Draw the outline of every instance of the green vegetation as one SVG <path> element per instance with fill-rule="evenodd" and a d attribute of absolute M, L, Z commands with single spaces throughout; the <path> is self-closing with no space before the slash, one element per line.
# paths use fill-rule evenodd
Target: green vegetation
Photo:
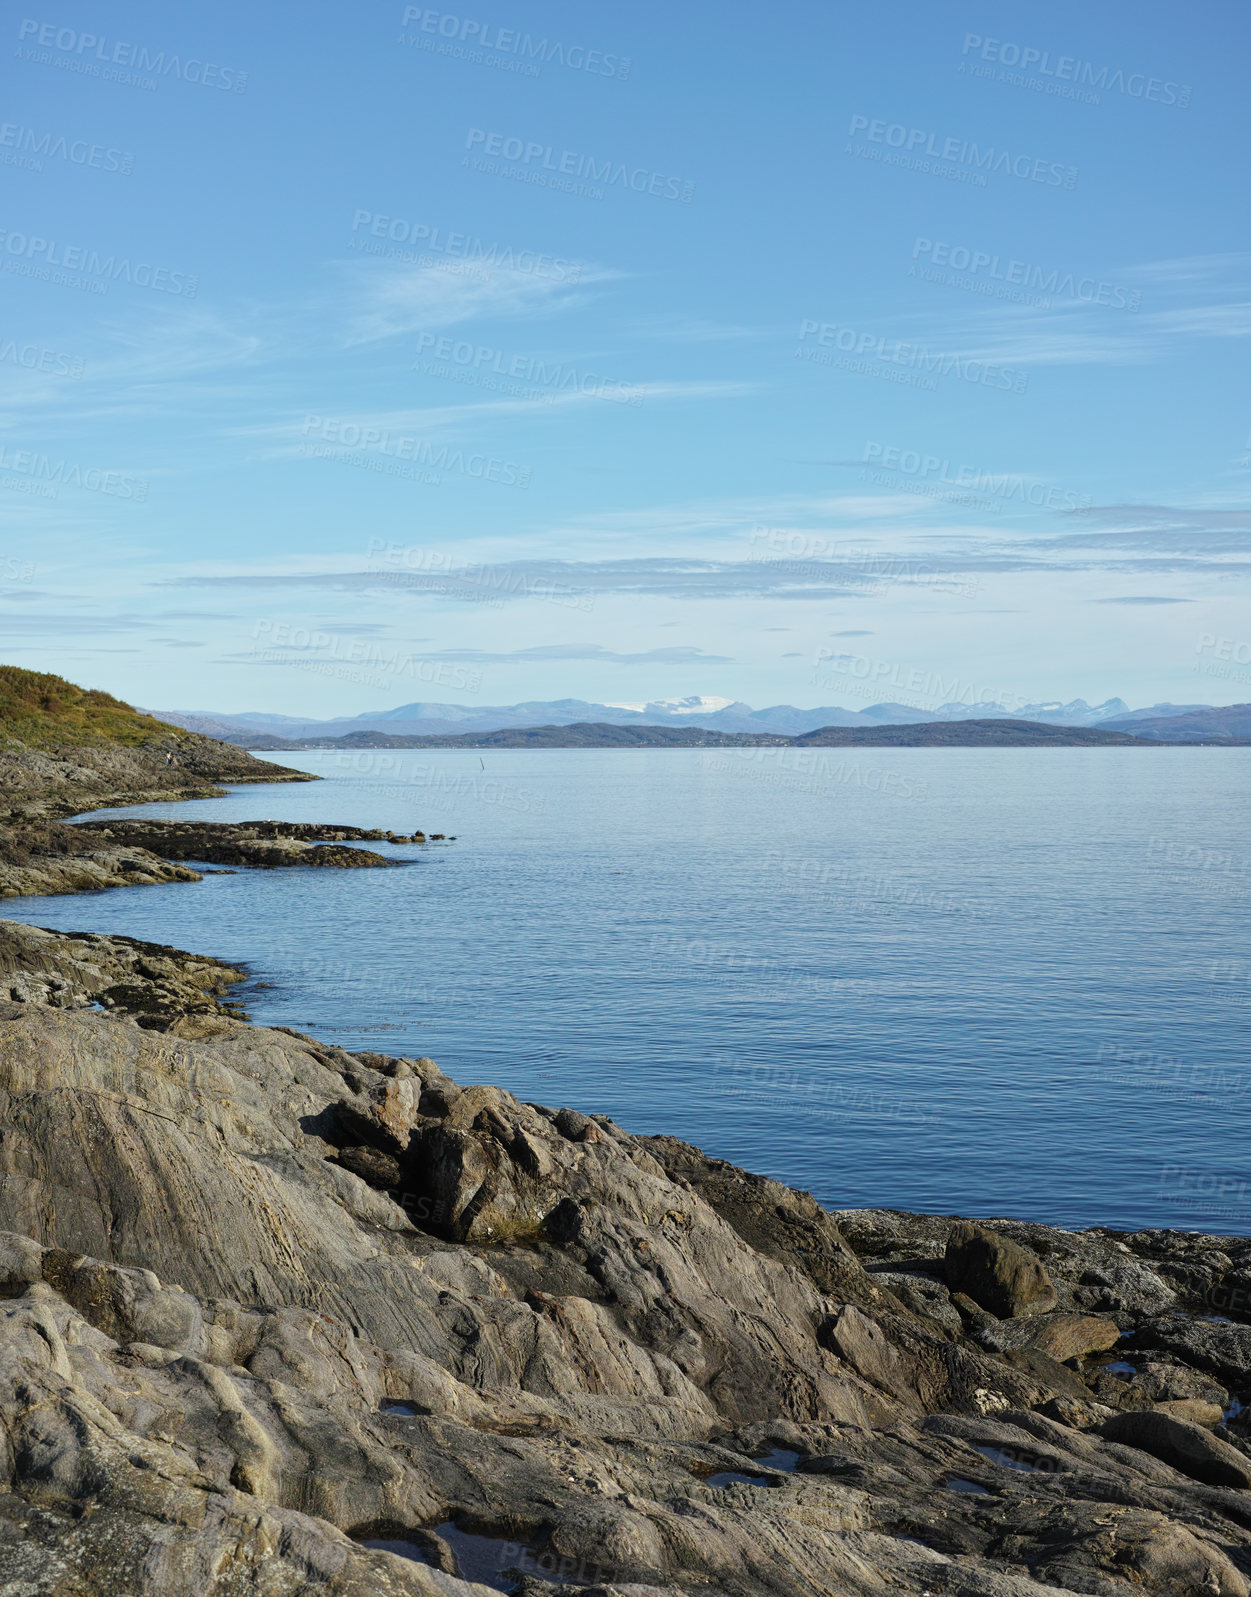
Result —
<path fill-rule="evenodd" d="M 16 740 L 35 747 L 114 745 L 136 747 L 156 741 L 190 742 L 191 734 L 141 713 L 105 692 L 80 688 L 59 676 L 0 665 L 0 739 Z"/>

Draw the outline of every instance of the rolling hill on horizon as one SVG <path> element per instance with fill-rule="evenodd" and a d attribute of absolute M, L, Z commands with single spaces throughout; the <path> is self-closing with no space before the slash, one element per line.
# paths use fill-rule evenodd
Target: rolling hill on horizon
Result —
<path fill-rule="evenodd" d="M 725 733 L 701 727 L 620 726 L 609 723 L 586 723 L 498 729 L 491 732 L 420 736 L 358 731 L 339 738 L 284 740 L 269 734 L 256 734 L 252 747 L 279 753 L 303 749 L 432 749 L 705 748 L 763 747 L 794 750 L 828 747 L 933 747 L 1162 746 L 1165 740 L 1140 738 L 1124 732 L 1096 728 L 1055 726 L 1009 718 L 849 727 L 824 727 L 795 738 L 761 733 Z"/>
<path fill-rule="evenodd" d="M 699 728 L 720 733 L 796 737 L 831 726 L 868 727 L 1008 719 L 1055 726 L 1102 726 L 1125 732 L 1138 720 L 1156 721 L 1207 710 L 1210 706 L 1160 704 L 1132 711 L 1122 698 L 1112 698 L 1092 707 L 1083 700 L 1049 701 L 1014 707 L 950 702 L 931 712 L 893 701 L 875 702 L 858 711 L 830 705 L 804 709 L 782 704 L 757 710 L 742 702 L 694 695 L 685 698 L 610 705 L 575 699 L 526 702 L 509 706 L 480 706 L 419 702 L 355 716 L 319 719 L 258 712 L 228 713 L 205 711 L 152 710 L 147 713 L 176 725 L 243 746 L 264 747 L 258 738 L 275 738 L 281 742 L 336 739 L 366 732 L 401 737 L 453 737 L 529 728 L 593 724 L 597 726 Z"/>
<path fill-rule="evenodd" d="M 1169 717 L 1117 718 L 1105 724 L 1113 730 L 1131 730 L 1135 736 L 1152 739 L 1165 739 L 1172 742 L 1203 742 L 1238 741 L 1251 739 L 1251 702 L 1220 707 L 1203 707 Z"/>

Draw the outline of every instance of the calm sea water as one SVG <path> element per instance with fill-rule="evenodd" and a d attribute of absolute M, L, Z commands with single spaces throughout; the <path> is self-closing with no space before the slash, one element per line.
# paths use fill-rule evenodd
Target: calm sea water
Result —
<path fill-rule="evenodd" d="M 219 800 L 118 812 L 214 819 L 320 820 L 455 833 L 457 842 L 381 850 L 413 863 L 397 871 L 252 870 L 179 885 L 7 903 L 6 915 L 55 928 L 117 931 L 247 963 L 255 978 L 245 995 L 256 1021 L 291 1025 L 347 1047 L 432 1055 L 456 1079 L 499 1083 L 527 1100 L 609 1114 L 632 1131 L 668 1131 L 732 1161 L 808 1189 L 830 1207 L 871 1205 L 1136 1228 L 1159 1225 L 1251 1234 L 1251 1072 L 1247 1040 L 1251 1009 L 1251 749 L 781 750 L 315 752 L 281 757 L 324 782 L 240 788 Z"/>

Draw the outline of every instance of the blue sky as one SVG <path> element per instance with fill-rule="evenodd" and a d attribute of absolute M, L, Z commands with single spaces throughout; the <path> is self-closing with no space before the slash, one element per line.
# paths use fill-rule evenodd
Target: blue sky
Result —
<path fill-rule="evenodd" d="M 257 8 L 226 0 L 191 17 L 136 3 L 10 12 L 2 126 L 0 576 L 5 658 L 164 708 L 344 715 L 419 699 L 491 704 L 568 696 L 624 703 L 685 694 L 862 708 L 865 696 L 1056 698 L 1223 703 L 1251 699 L 1247 474 L 1251 463 L 1245 6 L 903 3 L 861 6 L 636 5 L 595 16 L 572 4 Z"/>

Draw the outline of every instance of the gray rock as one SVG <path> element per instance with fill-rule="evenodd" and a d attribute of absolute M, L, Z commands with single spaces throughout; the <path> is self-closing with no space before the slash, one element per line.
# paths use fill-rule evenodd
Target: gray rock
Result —
<path fill-rule="evenodd" d="M 1100 1431 L 1105 1438 L 1141 1449 L 1170 1464 L 1192 1478 L 1212 1485 L 1251 1489 L 1251 1461 L 1235 1448 L 1211 1435 L 1202 1427 L 1157 1410 L 1135 1410 L 1117 1414 L 1102 1423 Z"/>
<path fill-rule="evenodd" d="M 1223 1410 L 1219 1405 L 1192 1398 L 1163 1401 L 1155 1405 L 1156 1410 L 1176 1419 L 1195 1424 L 1210 1430 L 1220 1427 L 1224 1421 Z"/>
<path fill-rule="evenodd" d="M 979 1333 L 979 1341 L 1000 1351 L 1011 1349 L 1033 1349 L 1061 1363 L 1113 1347 L 1122 1335 L 1114 1321 L 1093 1316 L 1050 1312 L 1031 1317 L 998 1321 Z"/>
<path fill-rule="evenodd" d="M 1040 1350 L 1049 1336 L 1109 1337 L 1110 1321 L 1072 1328 L 1074 1282 L 1122 1245 L 1107 1237 L 1030 1228 L 1028 1247 L 1063 1265 L 1064 1313 L 999 1320 L 962 1300 L 1004 1342 L 1001 1351 L 967 1337 L 932 1270 L 954 1226 L 948 1218 L 898 1215 L 840 1225 L 808 1196 L 663 1137 L 635 1137 L 602 1119 L 527 1106 L 496 1087 L 458 1087 L 430 1061 L 350 1054 L 289 1031 L 251 1027 L 221 1015 L 171 1015 L 164 1030 L 98 1012 L 29 1002 L 0 1011 L 0 1587 L 44 1597 L 281 1597 L 467 1596 L 439 1527 L 449 1517 L 525 1570 L 531 1597 L 554 1568 L 600 1592 L 749 1597 L 958 1591 L 978 1597 L 1247 1595 L 1251 1523 L 1246 1497 L 1102 1432 L 1110 1420 L 1079 1375 Z M 1140 1365 L 1185 1371 L 1187 1351 L 1232 1361 L 1238 1328 L 1205 1326 L 1193 1337 L 1125 1310 L 1142 1343 L 1178 1341 Z M 361 1547 L 367 1535 L 411 1537 L 444 1561 L 439 1570 Z M 1124 1243 L 1144 1259 L 1198 1257 L 1152 1235 Z"/>
<path fill-rule="evenodd" d="M 919 1271 L 873 1270 L 872 1275 L 874 1281 L 894 1294 L 906 1308 L 914 1314 L 929 1319 L 955 1333 L 960 1333 L 964 1322 L 946 1286 L 929 1274 Z"/>

